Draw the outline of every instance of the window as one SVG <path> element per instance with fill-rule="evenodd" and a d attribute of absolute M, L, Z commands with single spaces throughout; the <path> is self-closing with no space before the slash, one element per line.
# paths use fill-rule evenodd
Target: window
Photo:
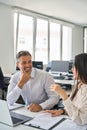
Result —
<path fill-rule="evenodd" d="M 18 36 L 17 51 L 18 52 L 21 50 L 28 50 L 32 55 L 33 53 L 33 18 L 25 15 L 20 14 L 19 17 L 19 23 Z"/>
<path fill-rule="evenodd" d="M 36 43 L 35 58 L 36 62 L 37 60 L 42 61 L 43 60 L 45 64 L 48 62 L 48 21 L 47 20 L 37 19 L 37 23 L 36 38 Z"/>
<path fill-rule="evenodd" d="M 17 12 L 15 13 L 14 14 L 14 34 L 15 32 L 14 38 L 15 44 L 14 48 L 16 49 L 16 53 L 20 51 L 21 50 L 27 50 L 31 53 L 33 62 L 34 61 L 42 61 L 44 65 L 45 64 L 48 64 L 48 61 L 57 60 L 70 60 L 72 55 L 72 48 L 71 50 L 72 44 L 72 27 L 64 26 L 62 22 L 60 23 L 56 20 L 49 17 L 47 17 L 40 15 L 33 13 L 29 12 L 29 14 L 25 12 L 25 14 L 23 13 Z"/>
<path fill-rule="evenodd" d="M 63 29 L 62 32 L 63 30 L 62 34 L 63 32 L 62 39 L 62 60 L 70 60 L 71 58 L 71 53 L 72 49 L 71 51 L 72 45 L 72 28 L 71 27 L 63 26 Z"/>
<path fill-rule="evenodd" d="M 50 23 L 50 61 L 53 60 L 60 60 L 60 24 L 55 23 L 51 22 Z"/>

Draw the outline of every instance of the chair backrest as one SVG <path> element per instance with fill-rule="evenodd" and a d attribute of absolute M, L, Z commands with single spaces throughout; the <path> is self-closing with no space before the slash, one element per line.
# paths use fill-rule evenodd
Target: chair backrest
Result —
<path fill-rule="evenodd" d="M 44 70 L 43 69 L 43 62 L 41 61 L 32 61 L 33 68 L 34 67 L 40 69 Z"/>
<path fill-rule="evenodd" d="M 53 62 L 49 61 L 46 67 L 46 71 L 49 72 L 51 69 L 51 63 Z"/>
<path fill-rule="evenodd" d="M 1 67 L 0 68 L 0 79 L 4 79 L 4 77 Z"/>
<path fill-rule="evenodd" d="M 0 68 L 0 88 L 3 88 L 5 85 L 4 81 L 4 77 L 1 67 Z"/>

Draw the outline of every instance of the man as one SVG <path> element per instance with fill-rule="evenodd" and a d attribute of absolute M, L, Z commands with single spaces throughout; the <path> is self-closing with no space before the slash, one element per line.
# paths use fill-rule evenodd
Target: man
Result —
<path fill-rule="evenodd" d="M 59 96 L 57 96 L 52 92 L 50 90 L 50 85 L 55 83 L 51 75 L 46 72 L 32 67 L 32 58 L 31 54 L 27 51 L 21 51 L 16 55 L 17 63 L 17 67 L 21 70 L 17 72 L 11 77 L 10 83 L 8 87 L 7 100 L 8 103 L 12 105 L 12 104 L 16 102 L 20 95 L 22 96 L 24 101 L 26 105 L 29 105 L 28 109 L 33 112 L 37 112 L 42 110 L 43 109 L 49 109 L 53 107 L 54 105 L 58 103 Z"/>

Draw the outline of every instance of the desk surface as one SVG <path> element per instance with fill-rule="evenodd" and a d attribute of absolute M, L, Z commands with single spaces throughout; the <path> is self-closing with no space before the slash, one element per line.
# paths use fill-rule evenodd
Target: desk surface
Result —
<path fill-rule="evenodd" d="M 56 79 L 54 78 L 54 79 L 55 83 L 66 84 L 70 85 L 74 85 L 74 80 L 73 79 L 69 80 L 71 79 L 67 79 L 67 77 L 63 79 Z M 52 73 L 48 73 L 50 74 L 54 77 L 55 76 L 58 76 L 58 74 Z"/>
<path fill-rule="evenodd" d="M 19 125 L 15 127 L 11 127 L 7 125 L 3 124 L 0 123 L 0 130 L 38 130 L 38 129 L 31 127 L 26 126 L 24 125 Z"/>
<path fill-rule="evenodd" d="M 74 85 L 74 80 L 68 80 L 62 79 L 64 80 L 54 79 L 55 83 L 66 84 Z"/>
<path fill-rule="evenodd" d="M 74 127 L 74 130 L 87 130 L 86 127 L 87 129 L 87 125 L 83 126 L 78 126 L 74 123 L 71 121 L 65 122 L 64 120 L 63 124 L 61 123 L 54 128 L 53 130 L 63 130 L 67 129 L 68 130 L 72 129 L 73 130 Z M 22 124 L 15 127 L 11 127 L 7 125 L 0 123 L 0 129 L 3 130 L 37 130 L 39 129 L 35 128 L 23 125 Z M 32 117 L 35 117 L 43 112 L 44 111 L 38 112 L 31 112 L 25 107 L 21 108 L 19 108 L 12 111 L 14 111 L 21 114 L 25 115 L 29 116 L 28 115 Z M 67 124 L 68 122 L 68 126 Z"/>

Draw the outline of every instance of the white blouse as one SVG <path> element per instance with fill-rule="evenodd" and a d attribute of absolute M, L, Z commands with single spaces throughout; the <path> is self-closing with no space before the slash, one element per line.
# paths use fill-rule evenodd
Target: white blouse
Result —
<path fill-rule="evenodd" d="M 63 102 L 63 103 L 65 107 L 65 109 L 68 114 L 73 121 L 80 125 L 82 125 L 87 124 L 87 84 L 82 84 L 84 85 L 81 85 L 76 95 L 72 101 L 71 102 L 70 96 L 68 99 L 64 101 Z"/>

